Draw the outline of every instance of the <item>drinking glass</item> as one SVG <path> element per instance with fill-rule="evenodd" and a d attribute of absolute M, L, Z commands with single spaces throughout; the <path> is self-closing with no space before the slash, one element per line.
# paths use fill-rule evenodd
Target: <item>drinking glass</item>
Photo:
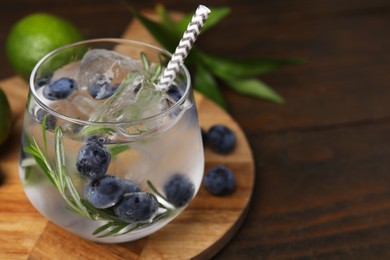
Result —
<path fill-rule="evenodd" d="M 172 55 L 163 49 L 140 42 L 121 39 L 96 39 L 76 43 L 55 50 L 43 57 L 35 67 L 30 78 L 30 87 L 24 119 L 20 157 L 19 172 L 26 196 L 37 210 L 57 225 L 74 234 L 93 241 L 112 243 L 131 241 L 148 235 L 163 227 L 186 208 L 198 191 L 204 170 L 204 156 L 200 129 L 188 70 L 183 65 L 168 90 L 157 90 L 149 87 L 155 86 L 159 76 Z"/>

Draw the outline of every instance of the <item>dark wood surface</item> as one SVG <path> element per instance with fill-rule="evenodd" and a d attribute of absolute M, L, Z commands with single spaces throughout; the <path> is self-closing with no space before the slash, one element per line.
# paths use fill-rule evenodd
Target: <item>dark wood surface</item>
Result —
<path fill-rule="evenodd" d="M 233 11 L 224 21 L 200 39 L 198 45 L 208 52 L 225 56 L 244 57 L 271 57 L 275 58 L 300 57 L 307 59 L 305 63 L 276 71 L 260 77 L 287 99 L 283 106 L 240 95 L 225 88 L 224 93 L 229 106 L 229 111 L 245 132 L 252 148 L 256 164 L 256 181 L 252 204 L 245 222 L 230 243 L 214 259 L 267 259 L 298 258 L 339 259 L 390 259 L 390 54 L 390 0 L 324 0 L 320 1 L 302 0 L 287 1 L 275 0 L 253 1 L 247 0 L 210 0 L 203 3 L 209 6 L 229 5 Z M 26 14 L 39 11 L 45 11 L 60 15 L 70 20 L 81 28 L 86 38 L 111 37 L 120 37 L 132 18 L 126 8 L 118 1 L 94 0 L 54 0 L 0 0 L 0 79 L 15 75 L 5 57 L 5 40 L 12 24 Z M 166 0 L 165 4 L 168 8 L 186 12 L 193 10 L 197 5 L 196 1 Z M 139 1 L 135 6 L 140 9 L 152 8 L 158 1 Z"/>

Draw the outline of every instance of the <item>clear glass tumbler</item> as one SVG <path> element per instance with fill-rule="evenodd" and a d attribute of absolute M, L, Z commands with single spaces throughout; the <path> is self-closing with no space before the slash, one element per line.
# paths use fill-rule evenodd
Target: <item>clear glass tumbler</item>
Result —
<path fill-rule="evenodd" d="M 19 170 L 25 193 L 36 209 L 53 222 L 72 233 L 90 240 L 107 243 L 127 242 L 144 237 L 160 229 L 182 212 L 199 190 L 204 168 L 204 156 L 201 136 L 189 73 L 183 65 L 168 90 L 160 91 L 155 88 L 158 78 L 171 55 L 167 51 L 141 42 L 119 39 L 97 39 L 77 43 L 57 49 L 45 56 L 35 67 L 30 78 L 30 88 L 24 120 Z"/>

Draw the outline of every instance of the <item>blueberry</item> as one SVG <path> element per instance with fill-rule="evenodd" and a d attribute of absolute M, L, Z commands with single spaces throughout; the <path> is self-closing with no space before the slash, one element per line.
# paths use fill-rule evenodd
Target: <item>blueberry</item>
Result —
<path fill-rule="evenodd" d="M 49 84 L 44 87 L 43 92 L 44 97 L 50 100 L 54 100 L 63 99 L 67 98 L 76 88 L 76 83 L 73 79 L 67 78 L 61 78 Z"/>
<path fill-rule="evenodd" d="M 50 81 L 53 75 L 51 72 L 50 74 L 38 78 L 35 83 L 37 89 L 38 88 L 39 88 L 48 84 L 49 84 Z"/>
<path fill-rule="evenodd" d="M 105 174 L 109 165 L 111 159 L 111 155 L 109 151 L 103 145 L 96 143 L 89 143 L 80 148 L 78 155 L 76 165 L 79 172 L 82 176 L 92 179 L 97 179 L 103 177 Z"/>
<path fill-rule="evenodd" d="M 124 188 L 119 178 L 115 176 L 107 175 L 101 178 L 89 181 L 84 188 L 84 198 L 89 202 L 95 207 L 101 209 L 110 207 L 116 204 L 122 197 L 124 190 Z"/>
<path fill-rule="evenodd" d="M 37 118 L 39 122 L 43 122 L 43 121 L 46 115 L 46 129 L 50 130 L 54 130 L 56 125 L 56 117 L 53 115 L 48 113 L 42 109 L 38 109 L 36 113 L 36 118 Z"/>
<path fill-rule="evenodd" d="M 182 95 L 177 86 L 172 84 L 168 88 L 167 93 L 170 97 L 177 102 L 178 101 L 181 99 Z"/>
<path fill-rule="evenodd" d="M 132 181 L 127 179 L 122 179 L 121 182 L 124 187 L 124 194 L 129 193 L 139 192 L 141 191 L 139 187 Z"/>
<path fill-rule="evenodd" d="M 208 190 L 211 194 L 218 195 L 226 195 L 234 191 L 236 185 L 235 182 L 235 177 L 233 173 L 229 168 L 222 166 L 216 166 L 205 173 L 203 181 L 203 183 L 207 191 Z"/>
<path fill-rule="evenodd" d="M 134 193 L 130 193 L 124 194 L 122 199 L 119 203 L 114 206 L 114 212 L 117 217 L 126 222 L 132 223 L 133 222 L 147 222 L 151 220 L 156 214 L 159 208 L 159 204 L 155 196 L 152 194 L 144 192 L 136 192 Z"/>
<path fill-rule="evenodd" d="M 218 153 L 225 154 L 229 153 L 233 151 L 236 145 L 236 137 L 232 130 L 226 126 L 222 125 L 214 125 L 209 129 L 208 134 L 208 144 L 214 151 Z"/>
<path fill-rule="evenodd" d="M 193 184 L 189 179 L 187 176 L 180 174 L 175 174 L 168 179 L 164 186 L 164 190 L 167 200 L 176 207 L 181 207 L 186 205 L 193 197 L 195 192 L 195 188 Z"/>
<path fill-rule="evenodd" d="M 95 99 L 99 100 L 107 98 L 113 95 L 113 94 L 117 89 L 119 87 L 119 83 L 113 86 L 111 86 L 111 79 L 108 78 L 104 75 L 103 75 L 99 78 L 92 84 L 88 87 L 88 91 L 91 96 Z"/>
<path fill-rule="evenodd" d="M 104 137 L 96 135 L 92 135 L 94 136 L 90 136 L 85 139 L 85 143 L 97 143 L 102 145 L 106 143 L 106 139 Z"/>

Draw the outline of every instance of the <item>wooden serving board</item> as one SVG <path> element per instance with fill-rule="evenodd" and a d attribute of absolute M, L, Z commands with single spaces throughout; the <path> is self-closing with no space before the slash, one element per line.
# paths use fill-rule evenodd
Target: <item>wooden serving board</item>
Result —
<path fill-rule="evenodd" d="M 24 194 L 18 175 L 18 153 L 23 116 L 28 90 L 27 84 L 17 76 L 0 81 L 0 86 L 5 92 L 10 102 L 13 115 L 13 129 L 11 138 L 0 148 L 0 169 L 6 177 L 0 189 L 0 259 L 141 259 L 207 259 L 213 256 L 231 239 L 244 219 L 250 202 L 255 178 L 254 163 L 250 147 L 243 132 L 233 118 L 215 104 L 198 93 L 195 94 L 201 126 L 206 129 L 215 124 L 224 124 L 228 126 L 236 133 L 238 141 L 235 151 L 228 155 L 218 155 L 205 146 L 206 171 L 215 165 L 226 165 L 234 171 L 237 182 L 237 188 L 234 193 L 228 196 L 219 197 L 209 194 L 202 186 L 199 192 L 188 208 L 172 222 L 157 232 L 145 238 L 132 242 L 117 244 L 101 244 L 88 241 L 71 234 L 49 221 L 37 212 L 29 202 Z M 126 31 L 123 37 L 157 44 L 138 22 L 133 22 Z"/>

